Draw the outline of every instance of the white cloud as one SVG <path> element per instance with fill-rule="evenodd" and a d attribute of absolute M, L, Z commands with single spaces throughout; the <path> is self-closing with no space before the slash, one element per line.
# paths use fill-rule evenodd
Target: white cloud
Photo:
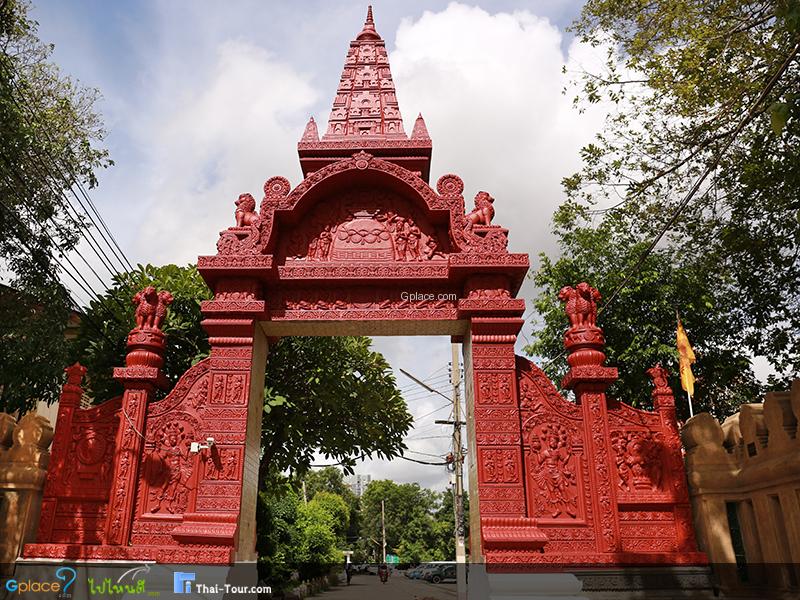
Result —
<path fill-rule="evenodd" d="M 510 227 L 510 249 L 535 254 L 543 250 L 556 250 L 549 230 L 551 213 L 564 200 L 559 180 L 579 168 L 578 150 L 599 129 L 605 114 L 595 109 L 580 116 L 571 104 L 571 97 L 561 94 L 567 80 L 561 67 L 571 68 L 587 51 L 572 43 L 566 56 L 562 52 L 562 33 L 547 20 L 525 11 L 491 14 L 480 8 L 451 3 L 443 12 L 425 14 L 416 21 L 404 20 L 397 32 L 396 49 L 389 56 L 398 91 L 398 98 L 407 121 L 422 111 L 434 143 L 433 180 L 447 171 L 459 174 L 464 180 L 468 205 L 477 190 L 488 190 L 496 199 L 496 223 Z"/>
<path fill-rule="evenodd" d="M 146 200 L 149 225 L 142 228 L 137 254 L 147 260 L 164 262 L 164 256 L 175 262 L 193 262 L 198 254 L 213 253 L 218 231 L 233 224 L 234 201 L 240 192 L 249 192 L 260 199 L 262 182 L 271 174 L 291 174 L 296 183 L 299 178 L 299 168 L 291 150 L 295 146 L 311 105 L 317 100 L 317 93 L 303 76 L 262 48 L 240 40 L 222 42 L 216 49 L 216 58 L 202 77 L 192 70 L 171 69 L 156 79 L 155 98 L 137 133 L 138 141 L 146 150 L 147 164 L 143 167 L 145 178 L 139 187 Z"/>

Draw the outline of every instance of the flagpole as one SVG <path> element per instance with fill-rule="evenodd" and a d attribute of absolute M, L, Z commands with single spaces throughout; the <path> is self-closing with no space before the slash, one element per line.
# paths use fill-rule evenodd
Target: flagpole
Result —
<path fill-rule="evenodd" d="M 688 405 L 689 406 L 690 418 L 694 416 L 692 402 L 691 394 L 687 391 Z"/>

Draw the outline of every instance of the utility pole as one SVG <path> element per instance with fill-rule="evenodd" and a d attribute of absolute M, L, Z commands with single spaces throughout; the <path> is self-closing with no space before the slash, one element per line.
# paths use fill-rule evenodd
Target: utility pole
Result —
<path fill-rule="evenodd" d="M 381 502 L 381 517 L 382 539 L 382 563 L 386 563 L 386 545 L 385 522 L 385 503 L 383 499 Z"/>
<path fill-rule="evenodd" d="M 437 424 L 453 424 L 454 468 L 455 481 L 454 490 L 455 544 L 457 584 L 457 591 L 459 600 L 466 598 L 466 559 L 463 516 L 463 458 L 461 434 L 461 426 L 467 423 L 461 420 L 460 399 L 460 390 L 461 374 L 459 360 L 459 349 L 458 344 L 452 343 L 452 358 L 451 381 L 453 388 L 453 399 L 454 417 L 453 421 L 436 420 Z"/>
<path fill-rule="evenodd" d="M 307 502 L 306 484 L 305 480 L 303 480 L 302 485 L 302 489 L 304 504 L 307 504 L 308 500 Z"/>

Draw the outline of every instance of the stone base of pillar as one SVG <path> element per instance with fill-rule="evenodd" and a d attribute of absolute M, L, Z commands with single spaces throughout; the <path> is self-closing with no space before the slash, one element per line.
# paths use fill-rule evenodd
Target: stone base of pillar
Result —
<path fill-rule="evenodd" d="M 583 592 L 592 600 L 624 600 L 653 599 L 666 600 L 690 598 L 700 600 L 716 598 L 719 593 L 715 586 L 709 567 L 675 567 L 635 567 L 612 569 L 589 569 L 574 572 L 582 583 Z"/>
<path fill-rule="evenodd" d="M 583 583 L 572 573 L 487 573 L 484 565 L 471 564 L 469 569 L 468 600 L 589 600 L 588 596 L 581 593 Z"/>

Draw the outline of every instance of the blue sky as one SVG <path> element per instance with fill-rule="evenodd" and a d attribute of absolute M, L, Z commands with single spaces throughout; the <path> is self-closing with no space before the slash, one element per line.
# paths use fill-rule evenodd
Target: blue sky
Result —
<path fill-rule="evenodd" d="M 295 185 L 301 180 L 295 145 L 310 114 L 324 129 L 348 45 L 364 21 L 366 2 L 130 2 L 38 0 L 33 10 L 41 39 L 55 44 L 54 58 L 63 71 L 104 94 L 100 107 L 108 130 L 106 144 L 116 165 L 100 174 L 100 186 L 90 194 L 132 262 L 193 263 L 197 255 L 213 253 L 218 231 L 233 224 L 233 200 L 245 191 L 259 198 L 261 185 L 271 175 L 284 175 Z M 600 106 L 579 116 L 562 90 L 568 82 L 561 69 L 589 68 L 603 58 L 578 44 L 563 30 L 578 13 L 580 2 L 545 0 L 471 3 L 373 1 L 377 31 L 386 39 L 400 107 L 409 133 L 417 112 L 423 112 L 434 143 L 431 181 L 450 171 L 464 178 L 468 199 L 483 188 L 496 197 L 497 223 L 511 226 L 510 249 L 530 253 L 533 265 L 539 251 L 557 251 L 549 229 L 549 214 L 563 199 L 559 180 L 578 169 L 578 150 L 600 129 L 605 114 Z M 393 365 L 421 376 L 442 375 L 451 356 L 447 338 L 380 338 L 375 343 Z M 448 478 L 442 468 L 374 461 L 359 471 L 443 488 Z M 408 445 L 419 453 L 443 454 L 450 448 L 443 428 L 432 426 L 432 419 L 448 417 L 446 409 L 423 420 Z M 442 405 L 441 397 L 421 394 L 398 372 L 413 414 L 423 416 Z M 433 382 L 448 394 L 446 381 L 440 377 Z M 521 294 L 530 297 L 530 285 Z"/>

